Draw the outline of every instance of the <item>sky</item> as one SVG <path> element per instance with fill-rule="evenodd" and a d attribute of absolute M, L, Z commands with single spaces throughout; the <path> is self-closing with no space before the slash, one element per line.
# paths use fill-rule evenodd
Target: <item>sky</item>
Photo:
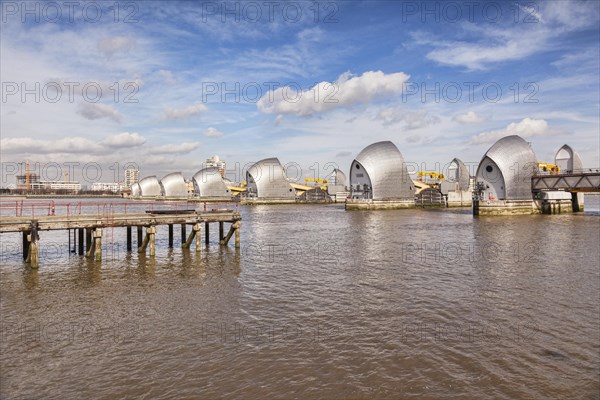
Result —
<path fill-rule="evenodd" d="M 389 139 L 400 149 L 411 170 L 442 170 L 456 156 L 473 169 L 490 146 L 501 137 L 517 133 L 531 143 L 539 161 L 552 162 L 555 152 L 566 142 L 581 155 L 585 168 L 600 166 L 600 1 L 516 1 L 518 2 L 372 1 L 346 1 L 118 2 L 1 2 L 0 43 L 0 74 L 2 83 L 0 152 L 2 167 L 2 186 L 13 184 L 26 159 L 45 179 L 62 178 L 64 172 L 85 184 L 122 180 L 125 167 L 139 166 L 140 177 L 181 171 L 188 180 L 208 157 L 217 154 L 228 163 L 227 176 L 236 181 L 243 180 L 243 170 L 262 158 L 278 157 L 292 179 L 302 176 L 326 176 L 334 167 L 347 171 L 354 157 L 368 144 Z"/>

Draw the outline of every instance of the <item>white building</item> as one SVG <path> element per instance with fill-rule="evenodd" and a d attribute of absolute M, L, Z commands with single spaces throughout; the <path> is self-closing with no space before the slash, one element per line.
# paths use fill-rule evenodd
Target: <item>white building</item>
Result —
<path fill-rule="evenodd" d="M 139 170 L 135 168 L 131 167 L 126 169 L 125 174 L 125 185 L 128 189 L 131 185 L 138 182 L 139 180 Z"/>
<path fill-rule="evenodd" d="M 108 183 L 96 182 L 91 185 L 90 191 L 94 191 L 105 192 L 109 191 L 115 193 L 119 192 L 121 189 L 121 185 L 118 183 L 113 183 L 115 182 Z"/>
<path fill-rule="evenodd" d="M 226 167 L 226 163 L 224 160 L 220 160 L 220 157 L 217 155 L 215 155 L 210 158 L 206 160 L 203 166 L 203 170 L 204 169 L 211 167 L 218 167 L 221 174 L 221 176 L 224 176 Z"/>

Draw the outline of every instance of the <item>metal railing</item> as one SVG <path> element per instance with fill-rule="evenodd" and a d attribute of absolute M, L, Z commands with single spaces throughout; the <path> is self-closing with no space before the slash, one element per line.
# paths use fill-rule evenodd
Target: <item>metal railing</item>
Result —
<path fill-rule="evenodd" d="M 57 202 L 53 200 L 41 201 L 17 200 L 19 201 L 0 201 L 0 217 L 21 216 L 35 217 L 38 216 L 61 216 L 90 215 L 107 216 L 105 215 L 140 213 L 158 211 L 179 211 L 192 209 L 207 212 L 221 210 L 225 208 L 239 211 L 239 202 L 216 203 L 180 201 L 128 201 L 106 202 L 87 202 L 83 201 L 73 202 Z"/>

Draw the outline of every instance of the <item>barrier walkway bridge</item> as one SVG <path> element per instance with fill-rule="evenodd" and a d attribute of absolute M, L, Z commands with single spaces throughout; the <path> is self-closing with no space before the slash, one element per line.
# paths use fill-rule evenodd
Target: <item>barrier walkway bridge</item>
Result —
<path fill-rule="evenodd" d="M 533 192 L 544 191 L 552 191 L 561 190 L 571 192 L 600 192 L 600 169 L 584 169 L 582 170 L 570 171 L 553 175 L 536 175 L 531 178 L 532 190 Z"/>

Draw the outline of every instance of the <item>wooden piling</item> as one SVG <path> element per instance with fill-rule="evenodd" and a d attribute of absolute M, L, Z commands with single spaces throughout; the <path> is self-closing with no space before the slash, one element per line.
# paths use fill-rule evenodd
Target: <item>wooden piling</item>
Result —
<path fill-rule="evenodd" d="M 126 235 L 127 235 L 126 239 L 127 241 L 126 248 L 128 252 L 132 251 L 132 230 L 131 226 L 127 226 L 129 227 L 126 227 Z"/>
<path fill-rule="evenodd" d="M 183 242 L 181 246 L 183 248 L 188 248 L 190 247 L 193 240 L 196 235 L 196 231 L 193 229 L 190 233 L 189 237 L 185 240 Z"/>
<path fill-rule="evenodd" d="M 137 226 L 137 243 L 138 251 L 141 246 L 142 246 L 143 236 L 143 227 L 141 226 Z"/>
<path fill-rule="evenodd" d="M 39 258 L 38 235 L 38 224 L 36 220 L 32 220 L 30 227 L 30 232 L 27 236 L 27 240 L 29 244 L 28 247 L 28 253 L 27 257 L 26 262 L 28 262 L 32 268 L 37 269 L 39 265 Z"/>
<path fill-rule="evenodd" d="M 76 231 L 78 231 L 78 255 L 84 255 L 84 229 L 82 228 L 80 228 Z"/>
<path fill-rule="evenodd" d="M 156 227 L 151 226 L 147 228 L 147 235 L 149 239 L 149 255 L 151 256 L 155 256 L 155 235 L 157 231 Z"/>
<path fill-rule="evenodd" d="M 173 248 L 173 224 L 168 224 L 168 246 L 169 248 Z"/>
<path fill-rule="evenodd" d="M 209 244 L 209 222 L 205 222 L 205 243 L 208 244 Z"/>
<path fill-rule="evenodd" d="M 235 231 L 235 248 L 240 248 L 241 240 L 241 223 L 240 221 L 236 221 L 233 225 L 235 225 L 236 226 Z"/>
<path fill-rule="evenodd" d="M 230 239 L 234 233 L 235 229 L 234 225 L 236 224 L 234 222 L 230 227 L 229 231 L 228 232 L 223 241 L 224 246 L 225 245 L 228 245 L 228 243 Z"/>
<path fill-rule="evenodd" d="M 219 241 L 220 245 L 223 245 L 224 243 L 224 224 L 223 222 L 219 222 Z"/>
<path fill-rule="evenodd" d="M 91 254 L 90 250 L 92 246 L 92 229 L 90 228 L 86 228 L 85 231 L 85 235 L 86 245 L 85 250 L 86 248 L 86 254 L 89 258 L 91 255 Z"/>
<path fill-rule="evenodd" d="M 187 236 L 186 231 L 186 224 L 181 224 L 181 236 L 182 248 L 183 246 L 183 245 L 186 241 Z"/>
<path fill-rule="evenodd" d="M 29 232 L 22 232 L 22 252 L 23 260 L 27 260 L 29 251 L 29 245 L 28 236 Z"/>
<path fill-rule="evenodd" d="M 201 250 L 201 223 L 196 223 L 193 228 L 196 233 L 196 241 L 195 245 L 196 247 L 196 251 L 198 254 Z"/>
<path fill-rule="evenodd" d="M 138 248 L 138 253 L 145 253 L 147 247 L 149 242 L 149 236 L 147 232 L 146 235 L 145 235 L 142 243 L 141 244 Z"/>
<path fill-rule="evenodd" d="M 102 228 L 96 228 L 94 231 L 94 257 L 95 261 L 101 261 L 102 257 Z"/>

